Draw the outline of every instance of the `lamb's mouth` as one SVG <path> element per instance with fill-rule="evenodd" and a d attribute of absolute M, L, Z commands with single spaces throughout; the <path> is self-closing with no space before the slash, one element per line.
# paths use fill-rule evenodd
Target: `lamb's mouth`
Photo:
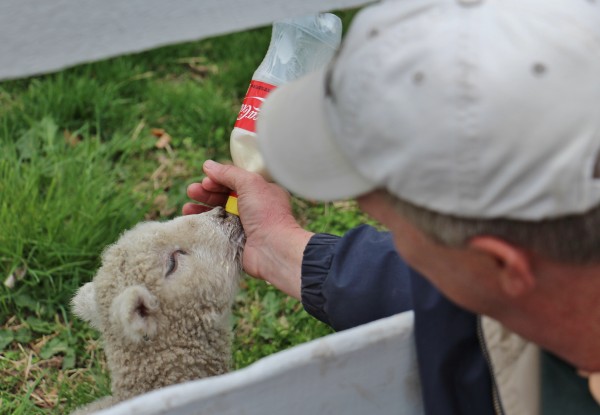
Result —
<path fill-rule="evenodd" d="M 240 219 L 237 215 L 227 213 L 227 217 L 226 217 L 223 222 L 232 244 L 234 246 L 236 259 L 241 267 L 242 255 L 246 239 L 245 235 Z"/>
<path fill-rule="evenodd" d="M 238 216 L 234 214 L 226 213 L 226 216 L 223 222 L 232 232 L 232 237 L 240 237 L 244 232 L 239 216 Z"/>
<path fill-rule="evenodd" d="M 241 223 L 239 216 L 226 212 L 224 208 L 219 206 L 214 208 L 211 213 L 215 218 L 217 222 L 221 225 L 223 230 L 229 237 L 232 241 L 242 245 L 245 241 L 245 235 Z"/>
<path fill-rule="evenodd" d="M 229 242 L 230 253 L 233 254 L 236 263 L 238 263 L 241 270 L 242 262 L 242 256 L 245 243 L 246 240 L 244 231 L 239 216 L 226 212 L 223 207 L 215 207 L 210 213 L 214 218 L 214 219 L 225 236 L 229 239 L 230 243 Z"/>

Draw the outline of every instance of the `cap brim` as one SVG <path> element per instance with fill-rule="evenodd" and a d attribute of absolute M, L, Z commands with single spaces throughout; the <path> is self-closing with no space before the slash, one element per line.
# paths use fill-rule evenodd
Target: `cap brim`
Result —
<path fill-rule="evenodd" d="M 326 70 L 322 69 L 307 75 L 295 81 L 278 88 L 268 96 L 261 109 L 257 124 L 257 140 L 268 171 L 274 180 L 292 192 L 305 198 L 327 201 L 351 198 L 366 193 L 375 188 L 374 184 L 359 174 L 342 152 L 341 140 L 337 140 L 328 121 L 325 105 L 324 87 Z"/>

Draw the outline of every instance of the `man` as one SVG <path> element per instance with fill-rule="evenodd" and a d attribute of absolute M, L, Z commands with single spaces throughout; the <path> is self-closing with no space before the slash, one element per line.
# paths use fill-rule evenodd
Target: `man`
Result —
<path fill-rule="evenodd" d="M 392 237 L 363 226 L 340 238 L 312 234 L 301 229 L 291 217 L 287 194 L 277 186 L 234 167 L 208 162 L 204 166 L 208 179 L 187 189 L 191 198 L 207 204 L 221 204 L 228 187 L 237 191 L 241 219 L 248 237 L 243 266 L 249 274 L 264 279 L 304 302 L 306 310 L 338 330 L 408 309 L 415 311 L 415 338 L 427 414 L 548 413 L 597 413 L 599 409 L 580 374 L 588 377 L 591 390 L 600 401 L 600 84 L 600 4 L 590 1 L 545 0 L 401 0 L 383 2 L 364 10 L 355 20 L 336 59 L 329 68 L 277 89 L 266 101 L 258 124 L 259 143 L 270 173 L 279 183 L 301 196 L 323 200 L 357 197 L 360 207 L 390 229 L 398 254 L 393 250 Z M 186 204 L 184 213 L 196 213 L 205 208 Z"/>

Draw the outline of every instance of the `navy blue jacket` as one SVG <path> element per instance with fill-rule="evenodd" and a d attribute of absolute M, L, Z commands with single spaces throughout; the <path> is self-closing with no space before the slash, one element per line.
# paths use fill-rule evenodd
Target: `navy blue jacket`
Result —
<path fill-rule="evenodd" d="M 495 414 L 492 395 L 492 380 L 484 352 L 485 345 L 480 344 L 478 316 L 459 307 L 448 300 L 424 278 L 408 266 L 396 252 L 391 235 L 368 226 L 361 226 L 341 237 L 325 234 L 318 234 L 312 237 L 305 249 L 302 268 L 302 299 L 305 309 L 312 315 L 337 330 L 342 330 L 408 310 L 414 310 L 415 322 L 414 330 L 425 412 L 429 415 L 488 415 Z"/>

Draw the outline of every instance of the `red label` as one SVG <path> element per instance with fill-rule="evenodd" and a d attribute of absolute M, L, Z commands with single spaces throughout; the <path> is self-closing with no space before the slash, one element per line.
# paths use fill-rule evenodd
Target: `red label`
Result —
<path fill-rule="evenodd" d="M 254 132 L 256 131 L 256 121 L 260 112 L 260 108 L 267 95 L 276 87 L 270 84 L 258 81 L 252 80 L 249 87 L 237 118 L 235 125 L 235 127 Z"/>

